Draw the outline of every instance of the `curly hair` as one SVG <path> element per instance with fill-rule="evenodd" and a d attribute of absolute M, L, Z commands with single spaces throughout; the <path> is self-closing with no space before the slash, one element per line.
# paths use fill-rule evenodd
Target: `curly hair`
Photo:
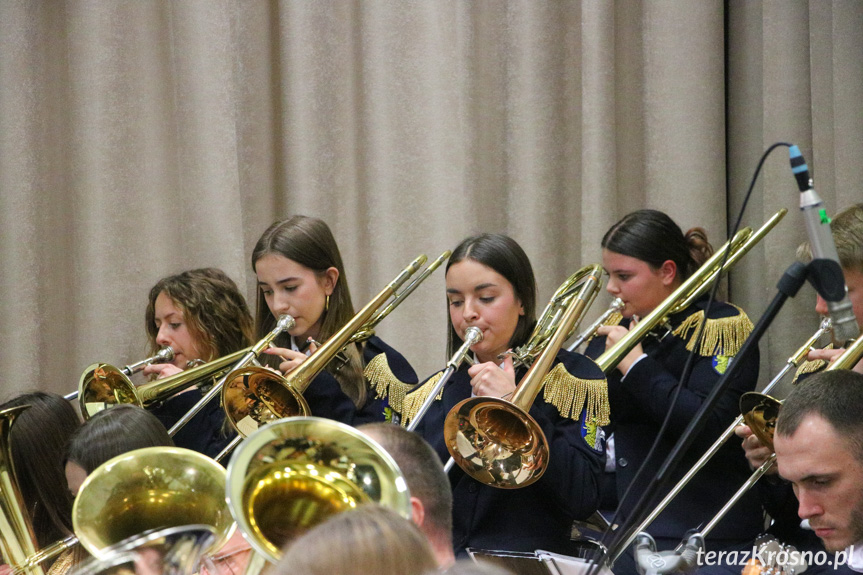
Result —
<path fill-rule="evenodd" d="M 189 331 L 204 356 L 199 358 L 207 362 L 252 345 L 254 336 L 253 321 L 244 297 L 239 291 L 235 283 L 221 270 L 214 268 L 203 268 L 187 271 L 161 279 L 150 291 L 145 320 L 151 355 L 161 347 L 156 342 L 158 331 L 155 320 L 155 302 L 160 293 L 165 293 L 182 312 Z"/>

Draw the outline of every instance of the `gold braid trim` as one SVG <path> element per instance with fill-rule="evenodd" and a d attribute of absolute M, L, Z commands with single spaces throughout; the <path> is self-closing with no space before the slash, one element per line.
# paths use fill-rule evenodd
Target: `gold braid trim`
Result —
<path fill-rule="evenodd" d="M 420 387 L 403 398 L 402 409 L 401 413 L 402 417 L 400 422 L 403 427 L 406 427 L 419 411 L 422 405 L 434 387 L 440 380 L 443 376 L 444 371 L 441 371 L 431 377 Z M 434 399 L 437 400 L 442 399 L 443 388 Z"/>
<path fill-rule="evenodd" d="M 798 368 L 792 381 L 792 385 L 796 385 L 800 377 L 804 375 L 817 372 L 823 370 L 829 363 L 825 360 L 817 359 L 819 360 L 808 360 L 803 362 Z M 832 342 L 823 349 L 833 349 L 833 344 Z"/>
<path fill-rule="evenodd" d="M 88 555 L 81 545 L 76 545 L 64 551 L 55 561 L 47 571 L 47 575 L 64 575 L 79 563 L 87 559 Z"/>
<path fill-rule="evenodd" d="M 732 357 L 737 354 L 753 328 L 753 324 L 743 310 L 735 306 L 739 313 L 735 316 L 711 319 L 707 319 L 701 344 L 697 352 L 701 356 L 708 357 L 719 355 Z M 698 328 L 705 316 L 702 310 L 687 317 L 672 333 L 682 339 L 690 338 L 685 348 L 693 352 Z"/>
<path fill-rule="evenodd" d="M 387 399 L 390 407 L 396 412 L 401 413 L 406 393 L 412 389 L 415 385 L 403 382 L 396 377 L 389 366 L 385 353 L 380 353 L 370 360 L 364 370 L 364 377 L 375 392 L 376 398 Z"/>
<path fill-rule="evenodd" d="M 562 363 L 558 363 L 546 376 L 543 381 L 544 389 L 543 397 L 546 402 L 555 406 L 563 417 L 579 420 L 583 407 L 586 411 L 585 420 L 589 423 L 594 423 L 599 426 L 604 426 L 610 424 L 610 411 L 607 384 L 605 379 L 588 380 L 579 378 L 569 373 Z"/>

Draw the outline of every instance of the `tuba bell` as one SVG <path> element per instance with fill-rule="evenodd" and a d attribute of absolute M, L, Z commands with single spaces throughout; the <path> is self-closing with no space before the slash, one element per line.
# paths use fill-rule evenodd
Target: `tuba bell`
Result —
<path fill-rule="evenodd" d="M 411 517 L 410 495 L 403 475 L 390 455 L 374 441 L 356 429 L 341 423 L 317 417 L 295 417 L 278 421 L 259 429 L 242 442 L 233 455 L 227 469 L 226 496 L 229 508 L 240 530 L 256 552 L 270 562 L 277 562 L 281 557 L 281 549 L 285 544 L 331 516 L 370 502 L 389 507 L 407 519 Z"/>

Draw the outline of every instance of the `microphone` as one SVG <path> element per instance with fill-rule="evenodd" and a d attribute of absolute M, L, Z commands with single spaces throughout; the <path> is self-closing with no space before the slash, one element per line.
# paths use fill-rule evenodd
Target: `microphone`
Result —
<path fill-rule="evenodd" d="M 852 305 L 848 297 L 841 266 L 830 228 L 830 220 L 822 200 L 814 190 L 807 165 L 797 145 L 792 145 L 789 149 L 790 164 L 800 191 L 800 208 L 806 225 L 813 260 L 809 267 L 815 274 L 810 276 L 814 287 L 826 301 L 833 326 L 835 341 L 844 343 L 859 336 L 859 329 Z"/>

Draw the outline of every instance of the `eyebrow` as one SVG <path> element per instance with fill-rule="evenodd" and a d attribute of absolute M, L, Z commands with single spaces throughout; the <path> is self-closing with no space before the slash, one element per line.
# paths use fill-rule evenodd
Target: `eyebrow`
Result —
<path fill-rule="evenodd" d="M 292 281 L 300 279 L 299 277 L 292 277 L 294 276 L 279 280 L 275 281 L 275 285 L 278 285 L 286 283 Z M 257 282 L 259 286 L 264 286 L 268 285 L 267 282 L 257 281 L 259 282 Z"/>
<path fill-rule="evenodd" d="M 497 284 L 491 283 L 483 283 L 485 284 L 480 284 L 474 287 L 473 290 L 474 292 L 483 290 L 484 289 L 492 287 L 497 287 Z M 461 291 L 453 288 L 447 288 L 445 293 L 454 294 L 461 294 Z"/>

